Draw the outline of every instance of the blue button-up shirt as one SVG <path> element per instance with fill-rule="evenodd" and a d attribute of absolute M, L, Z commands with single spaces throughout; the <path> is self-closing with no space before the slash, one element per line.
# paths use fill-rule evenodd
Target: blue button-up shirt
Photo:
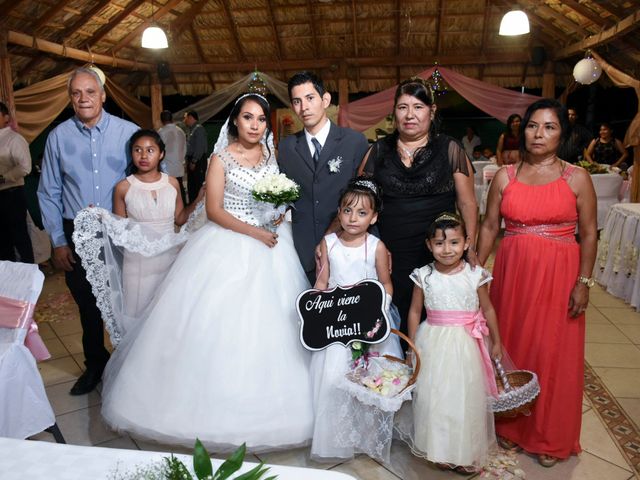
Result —
<path fill-rule="evenodd" d="M 67 245 L 63 229 L 63 219 L 73 219 L 80 210 L 90 205 L 98 206 L 108 210 L 112 209 L 113 191 L 116 184 L 125 177 L 125 171 L 130 160 L 130 152 L 128 141 L 133 133 L 140 129 L 135 124 L 111 115 L 103 110 L 99 121 L 93 128 L 88 128 L 75 116 L 58 125 L 48 136 L 44 154 L 41 177 L 37 193 L 45 227 L 51 238 L 54 247 Z"/>

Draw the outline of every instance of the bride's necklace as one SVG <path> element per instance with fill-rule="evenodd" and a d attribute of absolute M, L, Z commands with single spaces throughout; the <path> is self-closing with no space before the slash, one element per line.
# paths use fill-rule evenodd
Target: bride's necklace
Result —
<path fill-rule="evenodd" d="M 250 161 L 248 157 L 246 155 L 243 147 L 241 147 L 238 143 L 237 148 L 237 150 L 240 155 L 250 168 L 254 168 L 261 162 L 263 154 L 262 149 L 256 161 Z"/>

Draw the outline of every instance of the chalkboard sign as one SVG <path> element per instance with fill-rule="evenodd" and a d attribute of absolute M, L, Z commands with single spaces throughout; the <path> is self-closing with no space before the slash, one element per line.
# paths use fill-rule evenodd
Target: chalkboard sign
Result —
<path fill-rule="evenodd" d="M 389 321 L 386 315 L 385 302 L 385 290 L 381 283 L 375 280 L 366 280 L 349 287 L 337 287 L 331 290 L 323 291 L 315 289 L 306 290 L 299 295 L 297 301 L 297 308 L 301 323 L 300 339 L 304 347 L 309 350 L 321 350 L 335 343 L 340 343 L 346 346 L 355 341 L 359 341 L 373 344 L 383 342 L 390 333 Z"/>

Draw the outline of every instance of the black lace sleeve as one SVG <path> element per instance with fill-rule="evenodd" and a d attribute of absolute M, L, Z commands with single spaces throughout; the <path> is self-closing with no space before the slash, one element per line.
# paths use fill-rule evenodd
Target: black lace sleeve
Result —
<path fill-rule="evenodd" d="M 453 173 L 462 173 L 466 176 L 473 175 L 473 167 L 463 147 L 455 139 L 451 138 L 448 147 L 448 156 Z"/>

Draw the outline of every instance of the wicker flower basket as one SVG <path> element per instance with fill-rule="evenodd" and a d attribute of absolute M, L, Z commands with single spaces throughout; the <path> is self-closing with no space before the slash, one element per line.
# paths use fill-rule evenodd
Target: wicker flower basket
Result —
<path fill-rule="evenodd" d="M 495 418 L 511 418 L 521 415 L 529 415 L 531 408 L 535 402 L 540 391 L 537 375 L 533 372 L 525 370 L 517 370 L 506 372 L 499 360 L 494 360 L 496 365 L 496 380 L 498 391 L 498 398 L 493 401 L 492 408 Z"/>
<path fill-rule="evenodd" d="M 391 333 L 395 334 L 404 339 L 412 350 L 415 358 L 413 369 L 406 364 L 404 360 L 390 355 L 370 358 L 367 367 L 359 367 L 346 374 L 344 380 L 340 382 L 339 387 L 366 405 L 371 405 L 388 412 L 399 410 L 403 402 L 411 398 L 411 393 L 420 369 L 420 358 L 415 346 L 407 336 L 395 329 L 390 329 Z M 410 372 L 410 377 L 400 390 L 390 395 L 383 395 L 365 385 L 365 380 L 367 376 L 379 374 L 385 371 L 402 371 Z"/>

